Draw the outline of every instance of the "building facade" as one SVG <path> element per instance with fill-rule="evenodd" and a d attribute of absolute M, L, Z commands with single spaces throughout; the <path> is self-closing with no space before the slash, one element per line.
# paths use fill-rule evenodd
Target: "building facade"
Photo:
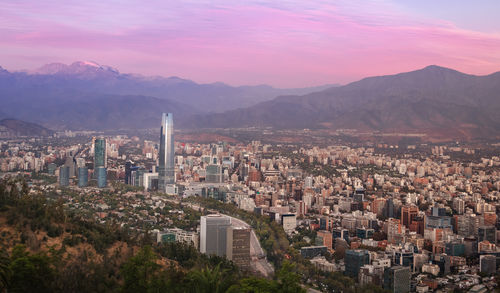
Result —
<path fill-rule="evenodd" d="M 227 232 L 227 236 L 226 255 L 227 259 L 231 260 L 239 267 L 244 270 L 250 270 L 250 241 L 251 229 L 246 228 L 232 227 L 228 227 Z"/>
<path fill-rule="evenodd" d="M 200 223 L 201 227 L 200 236 L 200 252 L 207 254 L 214 254 L 218 256 L 225 256 L 227 252 L 227 230 L 231 225 L 231 220 L 229 217 L 218 214 L 211 214 L 213 215 L 202 216 Z"/>

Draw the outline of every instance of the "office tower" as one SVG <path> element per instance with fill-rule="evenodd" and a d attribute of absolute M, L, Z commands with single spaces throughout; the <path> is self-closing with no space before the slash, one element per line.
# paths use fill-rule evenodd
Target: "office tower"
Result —
<path fill-rule="evenodd" d="M 281 220 L 284 230 L 286 233 L 290 233 L 294 231 L 297 225 L 296 216 L 295 214 L 285 214 L 281 215 Z"/>
<path fill-rule="evenodd" d="M 206 174 L 205 181 L 208 183 L 221 183 L 222 181 L 223 176 L 222 175 L 222 167 L 219 165 L 211 164 L 206 167 Z"/>
<path fill-rule="evenodd" d="M 313 186 L 313 178 L 310 176 L 309 176 L 305 178 L 304 185 L 305 188 L 312 188 Z"/>
<path fill-rule="evenodd" d="M 479 225 L 479 217 L 475 216 L 477 215 L 472 213 L 467 213 L 462 215 L 458 215 L 456 218 L 456 226 L 457 234 L 465 237 L 469 236 L 473 236 L 477 234 L 478 229 Z"/>
<path fill-rule="evenodd" d="M 447 242 L 445 245 L 445 252 L 447 255 L 454 256 L 461 256 L 465 255 L 465 247 L 464 243 L 463 243 L 458 240 L 452 240 L 454 241 Z"/>
<path fill-rule="evenodd" d="M 412 219 L 410 226 L 410 230 L 411 232 L 415 232 L 418 234 L 424 236 L 425 226 L 424 224 L 425 218 L 424 216 L 417 216 L 413 218 Z"/>
<path fill-rule="evenodd" d="M 459 198 L 454 198 L 452 204 L 454 210 L 459 214 L 463 214 L 465 210 L 465 201 L 463 199 Z"/>
<path fill-rule="evenodd" d="M 50 175 L 54 175 L 55 173 L 56 168 L 57 170 L 57 165 L 53 163 L 49 163 L 51 164 L 48 164 L 48 174 Z"/>
<path fill-rule="evenodd" d="M 317 243 L 315 244 L 325 246 L 329 249 L 327 250 L 332 250 L 333 246 L 333 238 L 332 233 L 331 233 L 328 231 L 319 231 L 317 232 L 316 241 Z"/>
<path fill-rule="evenodd" d="M 411 223 L 412 225 L 413 220 L 418 214 L 419 211 L 417 206 L 413 205 L 409 205 L 407 206 L 403 206 L 401 209 L 401 224 L 405 225 L 407 227 L 405 228 L 410 228 Z"/>
<path fill-rule="evenodd" d="M 86 187 L 88 184 L 88 168 L 86 167 L 81 167 L 79 168 L 78 169 L 78 187 Z"/>
<path fill-rule="evenodd" d="M 305 202 L 303 201 L 298 201 L 295 203 L 296 211 L 296 212 L 298 216 L 302 216 L 306 214 L 307 214 L 307 206 Z"/>
<path fill-rule="evenodd" d="M 175 182 L 175 177 L 174 154 L 175 150 L 174 145 L 173 113 L 163 113 L 162 118 L 160 132 L 159 166 L 158 171 L 159 175 L 158 180 L 158 188 L 160 192 L 166 192 L 168 185 L 173 185 Z"/>
<path fill-rule="evenodd" d="M 96 138 L 94 142 L 94 170 L 97 170 L 98 167 L 107 167 L 107 162 L 106 143 L 106 139 L 102 138 Z"/>
<path fill-rule="evenodd" d="M 385 210 L 385 214 L 386 218 L 394 218 L 394 202 L 392 198 L 388 198 L 386 201 Z"/>
<path fill-rule="evenodd" d="M 480 258 L 480 272 L 488 274 L 494 274 L 496 271 L 496 256 L 494 255 L 481 255 Z"/>
<path fill-rule="evenodd" d="M 387 238 L 388 242 L 392 244 L 404 242 L 403 241 L 406 230 L 405 226 L 402 225 L 399 220 L 393 219 L 391 219 L 386 222 L 387 227 Z"/>
<path fill-rule="evenodd" d="M 329 217 L 323 216 L 324 217 L 320 217 L 320 230 L 331 230 L 332 223 Z"/>
<path fill-rule="evenodd" d="M 464 238 L 465 254 L 466 257 L 470 257 L 478 253 L 478 242 L 476 237 L 474 236 L 469 236 Z"/>
<path fill-rule="evenodd" d="M 158 173 L 149 173 L 149 172 L 143 174 L 142 186 L 143 186 L 145 191 L 150 190 L 157 190 L 158 188 Z"/>
<path fill-rule="evenodd" d="M 365 191 L 363 188 L 357 188 L 353 194 L 353 200 L 356 202 L 360 202 L 364 201 Z"/>
<path fill-rule="evenodd" d="M 60 186 L 69 186 L 70 167 L 65 165 L 64 165 L 60 167 L 59 174 L 59 182 Z"/>
<path fill-rule="evenodd" d="M 86 162 L 84 158 L 80 157 L 76 158 L 75 156 L 75 160 L 76 166 L 77 168 L 81 167 L 85 167 L 86 166 Z"/>
<path fill-rule="evenodd" d="M 394 256 L 393 263 L 396 264 L 407 267 L 411 267 L 413 270 L 413 265 L 414 255 L 413 251 L 396 251 L 394 254 Z"/>
<path fill-rule="evenodd" d="M 496 230 L 495 226 L 480 226 L 478 229 L 478 241 L 480 242 L 485 241 L 485 240 L 490 242 L 491 243 L 496 244 Z"/>
<path fill-rule="evenodd" d="M 384 289 L 388 290 L 394 293 L 403 293 L 410 292 L 410 278 L 411 276 L 409 267 L 398 266 L 394 266 L 385 270 L 384 275 Z"/>
<path fill-rule="evenodd" d="M 227 231 L 227 235 L 226 254 L 227 259 L 231 260 L 240 268 L 244 270 L 250 270 L 250 239 L 251 229 L 238 227 L 228 227 Z"/>
<path fill-rule="evenodd" d="M 334 240 L 337 239 L 343 239 L 348 242 L 349 240 L 349 232 L 347 229 L 339 228 L 335 228 L 332 233 L 332 236 Z"/>
<path fill-rule="evenodd" d="M 97 185 L 100 188 L 105 188 L 107 185 L 107 177 L 106 168 L 101 166 L 96 169 Z"/>
<path fill-rule="evenodd" d="M 386 200 L 383 198 L 375 198 L 372 203 L 371 207 L 371 211 L 377 215 L 379 217 L 380 217 L 385 214 L 384 213 L 385 206 Z"/>
<path fill-rule="evenodd" d="M 71 152 L 68 152 L 66 158 L 64 165 L 69 167 L 69 178 L 74 177 L 75 175 L 75 164 L 73 156 Z"/>
<path fill-rule="evenodd" d="M 426 215 L 425 222 L 425 228 L 429 228 L 444 229 L 448 228 L 451 229 L 453 228 L 451 221 L 451 217 L 447 216 L 446 215 L 446 211 L 444 208 L 432 207 L 431 212 L 432 210 L 432 215 Z"/>
<path fill-rule="evenodd" d="M 125 184 L 131 184 L 131 171 L 132 163 L 129 161 L 128 160 L 125 164 Z"/>
<path fill-rule="evenodd" d="M 207 254 L 214 254 L 218 256 L 222 256 L 226 255 L 227 239 L 227 230 L 231 225 L 231 220 L 229 217 L 218 214 L 211 214 L 213 215 L 202 216 L 200 224 L 201 228 L 200 235 L 200 252 Z"/>
<path fill-rule="evenodd" d="M 368 251 L 364 250 L 347 250 L 345 254 L 345 274 L 348 276 L 352 277 L 357 278 L 360 268 L 366 264 L 370 264 L 370 256 Z"/>
<path fill-rule="evenodd" d="M 362 228 L 356 228 L 356 236 L 361 239 L 368 239 L 372 238 L 375 231 L 373 230 L 375 229 L 360 227 Z"/>
<path fill-rule="evenodd" d="M 326 246 L 321 246 L 314 246 L 302 247 L 300 251 L 301 255 L 305 258 L 313 258 L 319 255 L 325 255 L 323 254 L 327 253 L 328 249 Z"/>

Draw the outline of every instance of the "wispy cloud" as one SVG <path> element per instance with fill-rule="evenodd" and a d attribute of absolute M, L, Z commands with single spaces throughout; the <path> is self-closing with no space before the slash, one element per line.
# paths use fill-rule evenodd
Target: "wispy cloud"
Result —
<path fill-rule="evenodd" d="M 389 1 L 329 1 L 149 1 L 24 1 L 5 2 L 0 8 L 0 61 L 4 67 L 15 69 L 39 66 L 41 61 L 47 62 L 58 61 L 69 62 L 79 59 L 89 59 L 114 66 L 123 71 L 149 74 L 178 75 L 204 82 L 220 80 L 235 84 L 268 83 L 280 86 L 299 86 L 333 82 L 346 82 L 369 75 L 384 74 L 415 69 L 431 64 L 438 64 L 471 73 L 486 74 L 500 69 L 500 35 L 462 29 L 452 23 L 438 19 L 423 19 L 400 11 Z"/>

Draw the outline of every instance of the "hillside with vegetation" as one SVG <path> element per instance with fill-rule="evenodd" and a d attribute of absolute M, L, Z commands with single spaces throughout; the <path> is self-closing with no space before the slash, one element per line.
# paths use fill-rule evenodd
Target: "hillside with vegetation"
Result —
<path fill-rule="evenodd" d="M 111 223 L 102 224 L 82 218 L 64 208 L 64 202 L 42 192 L 31 190 L 22 178 L 9 178 L 0 180 L 0 292 L 303 292 L 295 266 L 290 263 L 284 263 L 273 279 L 265 279 L 241 271 L 231 262 L 219 257 L 200 254 L 194 247 L 178 243 L 154 244 L 150 237 L 137 232 L 129 231 Z"/>

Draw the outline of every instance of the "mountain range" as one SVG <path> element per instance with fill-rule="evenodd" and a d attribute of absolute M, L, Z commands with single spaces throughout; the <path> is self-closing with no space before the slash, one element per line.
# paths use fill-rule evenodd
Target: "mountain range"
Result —
<path fill-rule="evenodd" d="M 215 128 L 256 126 L 282 128 L 302 128 L 355 129 L 359 131 L 371 131 L 430 134 L 437 136 L 442 135 L 450 137 L 485 137 L 498 136 L 500 132 L 500 72 L 484 76 L 469 75 L 447 68 L 436 66 L 429 66 L 420 70 L 393 75 L 366 78 L 343 86 L 335 87 L 306 95 L 282 96 L 269 101 L 262 102 L 250 107 L 228 111 L 220 114 L 202 115 L 192 120 L 192 127 L 210 127 Z"/>
<path fill-rule="evenodd" d="M 494 137 L 500 135 L 500 72 L 484 76 L 469 75 L 455 70 L 432 65 L 416 71 L 384 76 L 370 77 L 343 86 L 329 85 L 311 88 L 279 89 L 267 85 L 233 87 L 223 83 L 201 84 L 176 77 L 149 77 L 133 74 L 123 74 L 111 67 L 91 62 L 76 62 L 70 65 L 58 63 L 49 64 L 31 72 L 10 72 L 0 67 L 0 118 L 14 118 L 37 123 L 52 129 L 137 129 L 157 126 L 161 112 L 174 112 L 176 127 L 191 128 L 227 128 L 256 126 L 292 129 L 354 129 L 361 131 L 391 133 L 424 133 L 436 136 L 461 137 Z"/>
<path fill-rule="evenodd" d="M 16 118 L 39 123 L 54 129 L 106 129 L 129 128 L 146 128 L 158 125 L 157 117 L 164 111 L 172 112 L 179 117 L 186 117 L 196 113 L 214 113 L 252 105 L 285 94 L 304 94 L 330 87 L 326 86 L 292 89 L 278 89 L 266 85 L 233 87 L 223 83 L 199 84 L 189 80 L 176 77 L 149 77 L 133 74 L 123 74 L 109 66 L 102 66 L 94 62 L 82 61 L 67 65 L 60 63 L 52 63 L 30 72 L 10 72 L 0 67 L 0 118 Z"/>

